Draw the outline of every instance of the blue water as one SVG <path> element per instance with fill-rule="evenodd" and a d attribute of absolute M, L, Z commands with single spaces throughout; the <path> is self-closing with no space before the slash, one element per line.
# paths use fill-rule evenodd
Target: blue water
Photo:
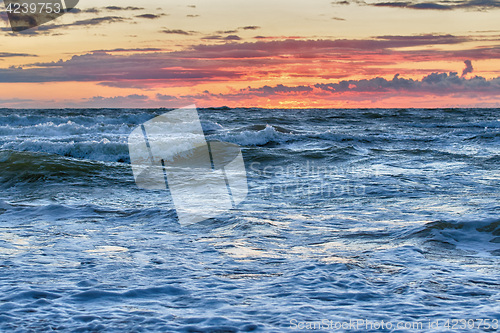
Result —
<path fill-rule="evenodd" d="M 234 142 L 241 147 L 247 170 L 249 195 L 236 210 L 192 226 L 179 226 L 171 199 L 166 191 L 142 190 L 136 186 L 128 157 L 127 137 L 136 126 L 169 110 L 110 109 L 88 110 L 0 110 L 0 331 L 19 332 L 292 332 L 309 331 L 312 323 L 366 321 L 391 323 L 393 329 L 362 326 L 337 330 L 324 326 L 315 331 L 447 332 L 497 331 L 500 318 L 500 112 L 496 109 L 435 109 L 272 110 L 223 108 L 198 110 L 207 139 Z M 454 319 L 473 319 L 472 326 L 452 325 Z M 420 328 L 396 328 L 397 323 L 424 325 Z M 438 320 L 438 329 L 428 330 L 429 323 Z M 491 324 L 479 327 L 480 318 Z"/>

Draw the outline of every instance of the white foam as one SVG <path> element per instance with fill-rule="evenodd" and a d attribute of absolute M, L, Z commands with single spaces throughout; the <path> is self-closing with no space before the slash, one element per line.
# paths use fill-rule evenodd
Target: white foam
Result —
<path fill-rule="evenodd" d="M 244 131 L 240 133 L 236 134 L 227 134 L 222 136 L 221 140 L 235 143 L 239 145 L 246 146 L 259 146 L 274 142 L 278 143 L 282 143 L 293 140 L 297 136 L 290 133 L 284 133 L 277 131 L 272 125 L 267 125 L 264 129 L 257 131 Z"/>

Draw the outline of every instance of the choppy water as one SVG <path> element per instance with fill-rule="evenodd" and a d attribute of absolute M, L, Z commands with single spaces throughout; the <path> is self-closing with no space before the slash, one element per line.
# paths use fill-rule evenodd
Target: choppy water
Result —
<path fill-rule="evenodd" d="M 134 127 L 168 110 L 4 110 L 0 110 L 0 331 L 39 332 L 56 330 L 82 332 L 246 332 L 308 331 L 307 322 L 365 320 L 391 322 L 393 329 L 378 329 L 363 326 L 343 331 L 425 332 L 429 321 L 440 320 L 440 331 L 496 331 L 494 321 L 500 320 L 500 113 L 497 109 L 389 110 L 305 110 L 203 109 L 199 111 L 206 137 L 240 144 L 248 172 L 249 196 L 235 211 L 186 228 L 179 226 L 171 200 L 165 191 L 140 190 L 135 184 L 128 158 L 127 137 Z M 473 327 L 452 326 L 452 319 L 488 319 L 492 327 Z M 397 322 L 422 322 L 424 330 L 396 329 Z M 449 318 L 449 329 L 443 326 Z"/>

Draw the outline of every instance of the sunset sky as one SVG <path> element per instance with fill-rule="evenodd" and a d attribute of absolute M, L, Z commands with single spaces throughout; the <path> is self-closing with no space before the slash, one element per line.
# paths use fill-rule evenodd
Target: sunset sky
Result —
<path fill-rule="evenodd" d="M 178 1 L 81 0 L 75 10 L 39 27 L 19 33 L 12 33 L 1 2 L 2 24 L 0 42 L 0 107 L 36 108 L 69 107 L 179 107 L 192 104 L 202 107 L 220 106 L 286 108 L 320 107 L 343 108 L 366 107 L 500 107 L 500 0 L 448 0 L 438 1 L 388 0 L 341 0 L 337 1 L 319 0 L 300 1 L 290 0 L 208 0 Z"/>

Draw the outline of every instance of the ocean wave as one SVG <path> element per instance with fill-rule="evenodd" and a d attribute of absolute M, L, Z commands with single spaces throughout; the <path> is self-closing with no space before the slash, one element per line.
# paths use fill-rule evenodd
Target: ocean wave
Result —
<path fill-rule="evenodd" d="M 231 133 L 220 136 L 220 140 L 231 142 L 243 146 L 262 146 L 270 144 L 278 144 L 296 140 L 298 136 L 290 131 L 282 127 L 270 125 L 254 125 L 238 133 Z"/>
<path fill-rule="evenodd" d="M 478 134 L 467 138 L 463 140 L 477 142 L 500 142 L 500 132 L 485 132 L 480 134 Z"/>
<path fill-rule="evenodd" d="M 135 223 L 140 220 L 147 220 L 151 222 L 151 226 L 162 224 L 166 230 L 170 228 L 177 228 L 178 224 L 174 222 L 176 215 L 175 210 L 166 204 L 159 208 L 154 205 L 150 207 L 145 206 L 124 208 L 112 207 L 89 203 L 83 204 L 57 204 L 11 203 L 0 200 L 0 213 L 3 214 L 3 219 L 7 218 L 13 223 L 16 221 L 23 223 L 27 220 L 32 221 L 38 221 L 42 220 L 51 222 L 66 220 L 90 221 L 94 222 L 99 221 L 107 221 L 116 225 L 127 225 L 130 223 Z M 168 225 L 165 221 L 169 221 Z"/>
<path fill-rule="evenodd" d="M 5 142 L 0 145 L 0 149 L 5 150 L 9 150 L 31 152 L 37 152 L 81 159 L 109 162 L 115 162 L 130 163 L 128 146 L 123 137 L 120 141 L 114 140 L 112 141 L 107 138 L 101 138 L 98 140 L 90 140 L 87 138 L 79 139 L 83 141 L 67 140 L 55 141 L 37 138 L 30 138 L 18 142 L 16 141 Z"/>
<path fill-rule="evenodd" d="M 337 142 L 346 142 L 367 143 L 371 143 L 378 137 L 372 136 L 355 135 L 339 132 L 334 131 L 336 130 L 328 130 L 320 133 L 311 134 L 312 139 L 313 138 L 330 141 Z M 379 142 L 380 140 L 389 142 L 391 140 L 384 138 L 378 138 Z"/>
<path fill-rule="evenodd" d="M 118 164 L 112 165 L 104 162 L 74 159 L 51 154 L 35 152 L 21 152 L 10 150 L 0 150 L 0 187 L 7 188 L 12 186 L 29 185 L 35 183 L 46 185 L 52 182 L 63 183 L 67 181 L 77 181 L 81 182 L 91 179 L 95 182 L 99 179 L 109 181 L 113 179 L 112 175 L 119 175 L 129 171 L 125 165 Z"/>
<path fill-rule="evenodd" d="M 223 125 L 222 127 L 219 123 L 210 121 L 201 121 L 201 123 L 203 130 L 206 134 L 210 134 L 210 133 L 218 131 L 223 129 Z"/>
<path fill-rule="evenodd" d="M 106 110 L 84 109 L 74 109 L 72 110 L 6 110 L 0 117 L 0 123 L 14 127 L 33 126 L 45 123 L 53 123 L 57 125 L 65 124 L 69 121 L 77 124 L 86 126 L 96 124 L 108 124 L 112 125 L 131 124 L 139 124 L 155 117 L 155 116 L 165 112 L 161 110 L 153 110 L 146 112 L 139 110 Z"/>
<path fill-rule="evenodd" d="M 49 136 L 54 137 L 54 136 L 59 137 L 80 135 L 84 135 L 100 133 L 107 135 L 125 134 L 131 132 L 132 126 L 128 124 L 114 125 L 116 124 L 104 124 L 100 123 L 96 124 L 79 124 L 69 120 L 67 122 L 58 124 L 53 122 L 45 122 L 32 125 L 20 126 L 4 125 L 0 126 L 0 136 L 14 136 L 23 135 L 38 136 L 45 137 Z"/>
<path fill-rule="evenodd" d="M 478 255 L 487 255 L 500 256 L 500 220 L 494 219 L 471 221 L 437 221 L 428 223 L 418 229 L 410 234 L 409 238 L 418 238 L 423 239 L 425 244 L 441 249 L 456 250 L 460 250 L 466 253 Z"/>

